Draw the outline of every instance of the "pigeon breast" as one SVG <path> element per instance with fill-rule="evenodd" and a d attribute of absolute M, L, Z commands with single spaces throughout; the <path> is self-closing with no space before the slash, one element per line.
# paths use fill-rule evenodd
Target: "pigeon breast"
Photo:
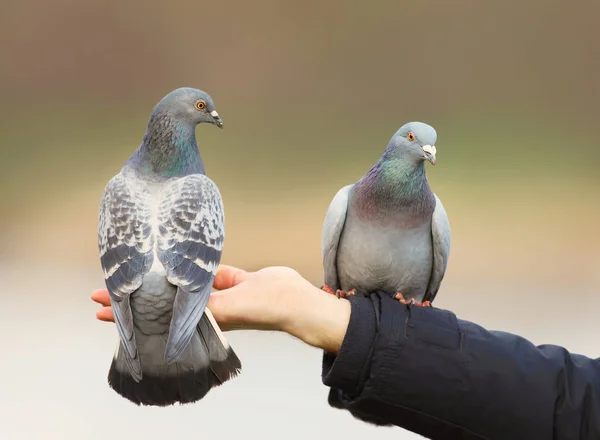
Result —
<path fill-rule="evenodd" d="M 352 213 L 350 208 L 340 239 L 337 258 L 338 277 L 341 289 L 346 291 L 355 288 L 357 294 L 366 294 L 379 290 L 390 292 L 400 292 L 407 297 L 411 297 L 419 301 L 425 295 L 432 269 L 431 220 L 427 220 L 417 227 L 405 229 L 392 225 L 384 226 L 365 221 Z"/>

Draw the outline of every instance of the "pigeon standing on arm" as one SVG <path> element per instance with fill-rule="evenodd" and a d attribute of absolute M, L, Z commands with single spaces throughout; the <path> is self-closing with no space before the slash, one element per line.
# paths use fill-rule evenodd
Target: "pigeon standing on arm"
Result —
<path fill-rule="evenodd" d="M 325 284 L 322 289 L 339 297 L 351 295 L 366 295 L 379 291 L 390 294 L 401 302 L 415 305 L 430 306 L 437 293 L 446 270 L 450 247 L 450 226 L 445 210 L 440 200 L 430 189 L 425 172 L 425 160 L 435 165 L 437 133 L 432 126 L 418 122 L 404 124 L 395 134 L 378 162 L 357 183 L 343 187 L 335 196 L 328 209 L 322 232 L 322 249 Z"/>
<path fill-rule="evenodd" d="M 204 166 L 196 143 L 195 129 L 198 123 L 211 123 L 221 128 L 223 124 L 209 95 L 202 91 L 190 88 L 180 88 L 166 95 L 153 110 L 142 142 L 118 174 L 109 181 L 105 189 L 99 212 L 98 242 L 101 262 L 119 336 L 119 341 L 108 375 L 109 384 L 117 393 L 136 404 L 160 406 L 194 402 L 204 397 L 209 390 L 236 376 L 241 369 L 241 364 L 206 306 L 221 257 L 224 241 L 224 216 L 222 200 L 217 186 L 205 174 Z"/>

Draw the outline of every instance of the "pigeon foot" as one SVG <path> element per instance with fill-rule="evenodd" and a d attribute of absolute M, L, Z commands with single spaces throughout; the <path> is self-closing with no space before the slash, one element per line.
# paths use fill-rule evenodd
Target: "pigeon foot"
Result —
<path fill-rule="evenodd" d="M 326 284 L 321 287 L 321 288 L 324 292 L 337 296 L 337 298 L 348 298 L 346 297 L 351 296 L 355 295 L 355 289 L 353 289 L 347 292 L 339 289 L 335 291 L 329 286 Z"/>
<path fill-rule="evenodd" d="M 355 294 L 355 289 L 352 289 L 346 292 L 347 291 L 339 290 L 339 288 L 336 292 L 336 296 L 339 298 L 346 298 L 349 296 L 354 296 Z"/>
<path fill-rule="evenodd" d="M 326 284 L 322 286 L 321 289 L 322 290 L 327 293 L 334 295 L 336 295 L 336 293 L 331 287 Z"/>
<path fill-rule="evenodd" d="M 414 306 L 425 307 L 432 307 L 430 301 L 418 302 L 414 300 L 414 298 L 407 300 L 404 297 L 401 292 L 397 292 L 394 298 L 403 304 L 409 304 Z"/>

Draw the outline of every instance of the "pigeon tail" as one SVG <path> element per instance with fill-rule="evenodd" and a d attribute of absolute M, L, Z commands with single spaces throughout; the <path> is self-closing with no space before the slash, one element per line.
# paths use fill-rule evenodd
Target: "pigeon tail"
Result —
<path fill-rule="evenodd" d="M 167 338 L 163 335 L 145 335 L 136 331 L 136 335 L 142 368 L 142 379 L 138 382 L 133 378 L 127 365 L 123 345 L 119 344 L 108 374 L 108 385 L 122 396 L 137 405 L 158 406 L 168 406 L 177 403 L 183 404 L 196 402 L 204 397 L 212 388 L 220 385 L 238 375 L 241 370 L 241 362 L 226 340 L 208 309 L 206 309 L 191 340 L 176 362 L 169 365 L 164 358 Z"/>

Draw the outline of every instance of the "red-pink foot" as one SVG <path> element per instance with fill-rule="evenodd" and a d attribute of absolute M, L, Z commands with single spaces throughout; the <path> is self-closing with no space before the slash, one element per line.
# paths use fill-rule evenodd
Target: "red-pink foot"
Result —
<path fill-rule="evenodd" d="M 338 289 L 336 293 L 337 297 L 340 298 L 346 298 L 349 296 L 354 296 L 355 294 L 355 289 L 350 289 L 352 290 L 345 292 L 347 291 L 340 290 Z"/>
<path fill-rule="evenodd" d="M 418 302 L 413 299 L 415 298 L 412 298 L 408 300 L 407 301 L 399 291 L 393 298 L 397 300 L 403 304 L 409 304 L 414 306 L 425 307 L 432 307 L 430 301 Z"/>
<path fill-rule="evenodd" d="M 331 287 L 326 284 L 322 286 L 321 289 L 322 290 L 327 293 L 334 295 L 336 295 L 336 293 Z"/>

